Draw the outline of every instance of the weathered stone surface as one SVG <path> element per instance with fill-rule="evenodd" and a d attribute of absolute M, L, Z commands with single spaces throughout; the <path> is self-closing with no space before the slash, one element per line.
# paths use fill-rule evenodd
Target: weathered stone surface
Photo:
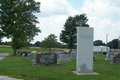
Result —
<path fill-rule="evenodd" d="M 77 64 L 76 71 L 79 73 L 89 73 L 93 72 L 93 28 L 85 27 L 77 27 Z"/>

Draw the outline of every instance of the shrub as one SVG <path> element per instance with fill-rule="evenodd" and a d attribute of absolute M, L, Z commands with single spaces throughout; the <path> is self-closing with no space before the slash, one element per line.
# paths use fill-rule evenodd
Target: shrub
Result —
<path fill-rule="evenodd" d="M 103 52 L 103 55 L 106 55 L 107 53 L 108 52 Z"/>

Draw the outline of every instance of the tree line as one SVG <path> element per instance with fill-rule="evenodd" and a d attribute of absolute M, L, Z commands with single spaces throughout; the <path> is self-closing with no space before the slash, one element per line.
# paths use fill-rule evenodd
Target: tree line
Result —
<path fill-rule="evenodd" d="M 44 49 L 46 48 L 67 48 L 70 49 L 69 46 L 60 42 L 57 41 L 54 41 L 52 39 L 47 40 L 48 39 L 48 37 L 55 36 L 54 34 L 50 34 L 50 35 L 48 35 L 48 37 L 45 38 L 44 40 L 41 41 L 37 41 L 35 43 L 29 43 L 24 46 L 24 47 L 40 47 Z M 118 49 L 118 45 L 120 47 L 120 42 L 118 41 L 118 39 L 114 39 L 112 41 L 110 41 L 107 44 L 108 47 L 110 47 L 111 49 Z M 94 44 L 94 46 L 106 46 L 106 44 L 102 40 L 95 40 L 93 43 Z M 0 45 L 11 45 L 11 42 L 7 42 L 6 40 L 5 42 L 0 42 Z M 76 49 L 77 48 L 77 45 L 75 45 L 73 46 L 73 49 Z M 52 43 L 54 46 L 51 46 L 51 44 L 48 43 Z M 57 38 L 57 36 L 53 38 Z M 57 39 L 54 39 L 57 40 Z M 51 46 L 51 47 L 50 46 Z"/>
<path fill-rule="evenodd" d="M 120 47 L 120 43 L 119 39 L 114 39 L 111 41 L 109 41 L 106 45 L 102 40 L 98 40 L 94 41 L 94 46 L 107 46 L 111 48 L 112 49 L 118 49 Z"/>

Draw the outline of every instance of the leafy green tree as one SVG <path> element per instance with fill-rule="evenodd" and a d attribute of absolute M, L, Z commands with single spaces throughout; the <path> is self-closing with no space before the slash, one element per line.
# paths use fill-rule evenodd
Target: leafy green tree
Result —
<path fill-rule="evenodd" d="M 21 48 L 26 46 L 28 44 L 25 42 L 23 42 L 23 40 L 19 38 L 16 38 L 16 42 L 17 46 L 16 44 L 16 49 L 20 50 L 19 49 L 21 50 Z M 10 45 L 11 45 L 14 50 L 14 39 L 12 39 L 12 41 Z"/>
<path fill-rule="evenodd" d="M 76 43 L 77 41 L 76 36 L 77 32 L 76 27 L 89 27 L 89 25 L 87 23 L 88 20 L 86 14 L 80 14 L 82 15 L 77 15 L 73 17 L 69 16 L 71 17 L 67 17 L 69 18 L 67 19 L 63 28 L 64 30 L 61 31 L 60 36 L 60 41 L 68 45 L 68 48 L 70 48 L 70 53 L 72 51 L 73 47 Z"/>
<path fill-rule="evenodd" d="M 20 39 L 23 41 L 21 42 L 29 42 L 34 39 L 32 38 L 39 33 L 37 32 L 41 32 L 39 28 L 40 27 L 36 27 L 36 23 L 38 23 L 37 18 L 35 15 L 35 13 L 39 13 L 40 11 L 40 2 L 36 2 L 33 0 L 0 0 L 0 28 L 3 32 L 7 38 L 12 38 L 12 39 L 14 46 L 14 54 L 12 55 L 16 55 L 16 50 L 17 40 Z"/>
<path fill-rule="evenodd" d="M 118 49 L 118 39 L 114 39 L 108 43 L 108 45 L 109 47 L 114 49 Z"/>
<path fill-rule="evenodd" d="M 51 48 L 52 48 L 56 47 L 57 43 L 57 38 L 56 40 L 57 36 L 54 35 L 56 34 L 49 34 L 51 35 L 47 35 L 49 36 L 43 40 L 40 45 L 41 45 L 42 48 L 49 48 L 49 49 L 51 53 Z"/>
<path fill-rule="evenodd" d="M 0 45 L 2 42 L 2 36 L 0 36 Z"/>
<path fill-rule="evenodd" d="M 37 47 L 40 47 L 40 41 L 36 41 L 34 45 Z"/>
<path fill-rule="evenodd" d="M 2 43 L 2 39 L 4 36 L 4 32 L 3 34 L 2 30 L 0 30 L 0 44 Z"/>
<path fill-rule="evenodd" d="M 27 46 L 30 47 L 34 47 L 34 44 L 29 42 L 28 42 Z"/>
<path fill-rule="evenodd" d="M 113 42 L 111 40 L 108 44 L 108 48 L 109 46 L 112 50 L 113 48 Z"/>
<path fill-rule="evenodd" d="M 106 44 L 101 41 L 103 40 L 97 40 L 95 41 L 94 42 L 94 46 L 105 46 Z"/>

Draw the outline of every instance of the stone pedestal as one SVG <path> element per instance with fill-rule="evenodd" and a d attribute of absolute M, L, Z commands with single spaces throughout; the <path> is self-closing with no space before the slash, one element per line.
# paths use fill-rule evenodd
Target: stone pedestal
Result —
<path fill-rule="evenodd" d="M 85 27 L 77 27 L 77 63 L 76 72 L 79 73 L 89 73 L 93 72 L 93 28 Z"/>

